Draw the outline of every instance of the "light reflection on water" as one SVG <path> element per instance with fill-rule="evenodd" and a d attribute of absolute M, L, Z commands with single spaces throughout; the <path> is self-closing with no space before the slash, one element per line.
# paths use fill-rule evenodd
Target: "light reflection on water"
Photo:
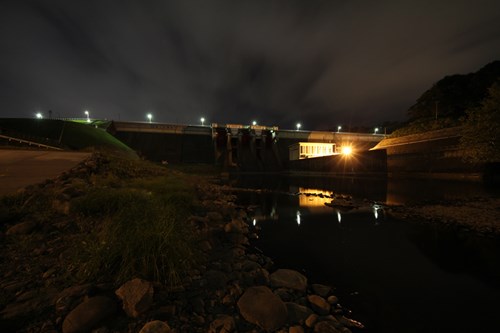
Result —
<path fill-rule="evenodd" d="M 465 185 L 460 192 L 455 185 L 439 189 L 406 183 L 394 186 L 387 183 L 383 186 L 378 182 L 340 182 L 338 187 L 324 180 L 325 190 L 318 181 L 308 187 L 307 182 L 291 185 L 289 180 L 272 189 L 275 193 L 260 194 L 249 193 L 242 203 L 255 205 L 253 223 L 259 227 L 259 238 L 254 244 L 281 266 L 305 271 L 312 283 L 325 283 L 337 287 L 337 294 L 353 312 L 353 317 L 368 325 L 364 332 L 467 332 L 479 328 L 488 331 L 487 327 L 495 326 L 500 327 L 500 319 L 496 314 L 500 309 L 498 302 L 500 298 L 500 244 L 497 240 L 479 238 L 469 234 L 456 233 L 437 224 L 425 225 L 393 220 L 386 213 L 386 202 L 416 202 L 421 198 L 441 199 L 481 193 L 481 188 Z M 338 207 L 331 205 L 337 194 L 349 198 Z"/>

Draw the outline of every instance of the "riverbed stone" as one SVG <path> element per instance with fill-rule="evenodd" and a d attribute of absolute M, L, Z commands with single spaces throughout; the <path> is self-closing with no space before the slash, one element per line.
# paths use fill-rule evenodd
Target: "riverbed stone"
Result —
<path fill-rule="evenodd" d="M 62 324 L 62 333 L 74 333 L 87 332 L 96 327 L 103 321 L 114 314 L 116 310 L 116 303 L 111 299 L 104 296 L 96 296 L 89 299 L 80 304 L 67 315 Z"/>
<path fill-rule="evenodd" d="M 288 333 L 304 333 L 304 330 L 302 326 L 297 325 L 295 326 L 291 326 L 289 329 Z"/>
<path fill-rule="evenodd" d="M 320 296 L 316 295 L 308 295 L 307 298 L 313 310 L 320 315 L 326 315 L 330 313 L 331 306 L 330 305 L 325 299 Z"/>
<path fill-rule="evenodd" d="M 36 227 L 37 226 L 35 222 L 29 221 L 25 221 L 12 226 L 6 231 L 6 235 L 25 235 L 31 233 Z"/>
<path fill-rule="evenodd" d="M 232 316 L 228 315 L 218 315 L 216 319 L 212 321 L 211 325 L 210 323 L 209 333 L 230 333 L 234 332 L 236 328 L 236 324 L 234 319 Z"/>
<path fill-rule="evenodd" d="M 158 320 L 154 320 L 147 323 L 143 326 L 139 333 L 167 333 L 171 332 L 171 329 L 167 323 L 163 321 Z"/>
<path fill-rule="evenodd" d="M 330 321 L 320 321 L 322 322 L 318 322 L 314 327 L 314 333 L 343 333 L 335 327 L 334 322 Z"/>
<path fill-rule="evenodd" d="M 317 314 L 313 313 L 314 314 L 309 315 L 305 321 L 306 326 L 310 328 L 314 327 L 314 326 L 318 320 L 319 316 Z"/>
<path fill-rule="evenodd" d="M 300 305 L 293 302 L 286 302 L 285 304 L 287 308 L 288 316 L 287 323 L 290 324 L 304 323 L 305 321 L 313 312 L 311 309 L 305 306 Z"/>
<path fill-rule="evenodd" d="M 307 288 L 307 278 L 303 275 L 295 270 L 287 269 L 279 269 L 270 275 L 270 283 L 272 287 L 278 288 L 282 287 L 296 290 L 300 291 L 305 292 Z"/>
<path fill-rule="evenodd" d="M 257 287 L 251 287 L 247 289 L 238 301 L 237 304 L 239 310 L 244 319 L 251 323 L 255 324 L 266 330 L 272 331 L 277 329 L 285 324 L 287 319 L 287 309 L 285 305 L 278 296 L 276 296 L 267 286 L 259 286 Z"/>
<path fill-rule="evenodd" d="M 322 296 L 320 297 L 326 298 L 330 292 L 332 288 L 330 286 L 319 284 L 312 284 L 311 287 L 312 291 L 317 295 Z"/>
<path fill-rule="evenodd" d="M 327 298 L 327 302 L 332 305 L 334 305 L 338 304 L 339 300 L 337 296 L 333 295 L 332 295 Z"/>
<path fill-rule="evenodd" d="M 154 291 L 152 283 L 142 279 L 136 278 L 129 281 L 122 285 L 115 293 L 123 302 L 123 309 L 127 314 L 129 316 L 135 318 L 139 317 L 139 316 L 150 308 L 153 302 L 153 297 Z"/>

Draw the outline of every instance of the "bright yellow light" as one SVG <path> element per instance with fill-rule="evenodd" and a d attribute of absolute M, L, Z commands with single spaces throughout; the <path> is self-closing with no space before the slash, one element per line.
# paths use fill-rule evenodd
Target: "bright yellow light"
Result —
<path fill-rule="evenodd" d="M 344 146 L 343 148 L 342 146 L 342 154 L 347 155 L 353 154 L 352 153 L 352 147 L 348 146 Z"/>

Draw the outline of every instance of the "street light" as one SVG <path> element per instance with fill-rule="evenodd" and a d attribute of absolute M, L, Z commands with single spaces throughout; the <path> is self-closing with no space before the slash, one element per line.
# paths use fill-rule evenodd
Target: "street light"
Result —
<path fill-rule="evenodd" d="M 149 121 L 150 124 L 152 121 L 152 117 L 153 117 L 151 113 L 149 113 L 148 112 L 147 117 Z"/>
<path fill-rule="evenodd" d="M 337 132 L 339 133 L 342 128 L 341 126 L 338 126 L 337 130 L 339 130 Z"/>
<path fill-rule="evenodd" d="M 297 123 L 296 125 L 297 131 L 299 131 L 301 127 L 301 123 Z"/>
<path fill-rule="evenodd" d="M 86 109 L 84 112 L 87 118 L 87 122 L 90 122 L 89 113 L 88 109 L 87 111 Z"/>
<path fill-rule="evenodd" d="M 253 126 L 257 125 L 257 121 L 254 120 L 252 123 Z"/>
<path fill-rule="evenodd" d="M 43 117 L 42 113 L 38 112 L 37 114 L 36 112 L 36 118 L 38 119 L 42 119 Z"/>
<path fill-rule="evenodd" d="M 379 129 L 377 126 L 374 130 L 374 134 L 377 134 L 379 130 Z"/>
<path fill-rule="evenodd" d="M 203 117 L 199 120 L 201 121 L 201 125 L 204 126 L 205 118 Z"/>

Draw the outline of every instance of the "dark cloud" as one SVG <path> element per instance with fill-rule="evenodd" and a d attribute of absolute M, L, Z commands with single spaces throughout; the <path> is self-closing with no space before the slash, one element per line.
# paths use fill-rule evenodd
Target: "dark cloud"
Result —
<path fill-rule="evenodd" d="M 430 86 L 445 75 L 475 71 L 489 62 L 500 58 L 500 2 L 487 0 L 465 1 L 301 1 L 235 1 L 229 0 L 195 1 L 186 0 L 126 1 L 97 0 L 81 1 L 4 0 L 0 4 L 0 115 L 29 117 L 37 110 L 54 110 L 55 115 L 78 118 L 88 108 L 95 117 L 128 120 L 143 120 L 146 112 L 153 112 L 156 121 L 194 123 L 203 115 L 211 122 L 230 123 L 248 123 L 254 119 L 264 124 L 292 127 L 299 120 L 305 127 L 318 129 L 335 128 L 337 124 L 372 125 L 385 120 L 405 119 L 407 108 Z"/>

